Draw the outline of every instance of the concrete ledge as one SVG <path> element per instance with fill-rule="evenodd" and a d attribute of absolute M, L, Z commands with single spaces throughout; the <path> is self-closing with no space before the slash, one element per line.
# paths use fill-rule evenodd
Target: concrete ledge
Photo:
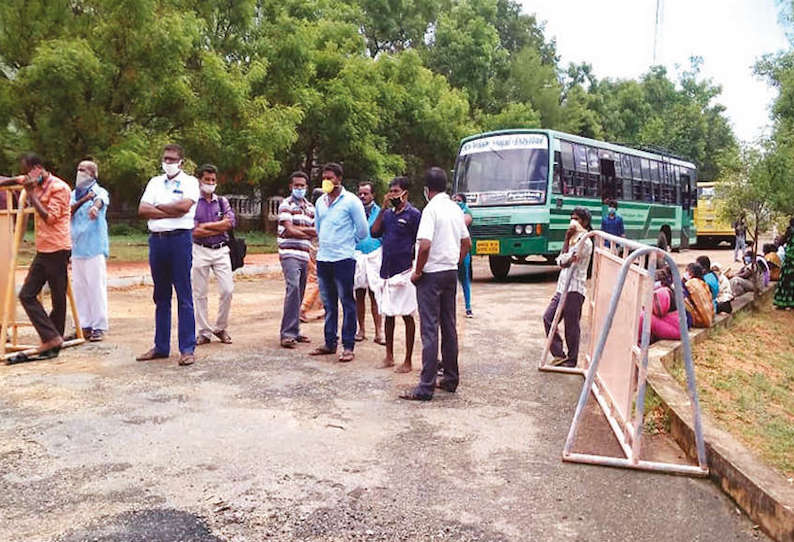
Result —
<path fill-rule="evenodd" d="M 707 415 L 703 414 L 704 436 L 711 479 L 739 505 L 766 533 L 779 542 L 794 542 L 794 487 L 777 472 L 759 460 L 753 453 L 730 434 L 718 428 Z M 691 458 L 696 458 L 696 452 L 691 409 L 688 395 L 667 370 L 682 361 L 681 342 L 673 341 L 661 341 L 654 344 L 649 350 L 648 382 L 661 399 L 670 416 L 672 436 Z M 690 334 L 693 344 L 707 338 L 715 328 L 730 326 L 734 315 L 720 315 L 713 328 L 693 330 Z M 754 307 L 753 294 L 746 294 L 737 299 L 733 314 Z M 761 292 L 761 301 L 773 295 L 774 285 Z"/>
<path fill-rule="evenodd" d="M 120 277 L 108 277 L 108 289 L 117 289 L 145 285 L 153 285 L 152 276 L 148 273 L 143 275 Z M 278 265 L 252 265 L 242 267 L 234 272 L 234 276 L 251 276 L 260 275 L 277 272 L 281 274 L 281 267 Z"/>

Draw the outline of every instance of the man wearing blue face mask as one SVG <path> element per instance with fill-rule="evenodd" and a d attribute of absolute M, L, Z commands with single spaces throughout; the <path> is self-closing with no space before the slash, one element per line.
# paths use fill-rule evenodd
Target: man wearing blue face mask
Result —
<path fill-rule="evenodd" d="M 606 202 L 608 208 L 606 214 L 602 215 L 601 230 L 609 234 L 619 237 L 625 237 L 625 229 L 622 217 L 617 212 L 618 205 L 616 200 L 613 199 Z M 604 246 L 609 247 L 609 242 L 607 241 Z"/>
<path fill-rule="evenodd" d="M 280 345 L 285 348 L 294 348 L 297 343 L 308 343 L 310 339 L 300 334 L 300 311 L 307 282 L 309 261 L 312 248 L 311 240 L 317 236 L 314 226 L 315 208 L 305 197 L 308 184 L 308 175 L 301 171 L 295 171 L 290 178 L 290 195 L 284 199 L 279 208 L 278 229 L 278 250 L 286 287 L 280 333 Z"/>

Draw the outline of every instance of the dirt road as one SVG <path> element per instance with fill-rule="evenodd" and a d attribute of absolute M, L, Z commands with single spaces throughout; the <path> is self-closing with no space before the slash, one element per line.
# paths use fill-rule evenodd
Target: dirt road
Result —
<path fill-rule="evenodd" d="M 150 288 L 111 291 L 112 328 L 105 342 L 69 349 L 56 360 L 0 368 L 0 540 L 128 541 L 159 540 L 635 540 L 726 541 L 764 539 L 710 481 L 563 463 L 559 458 L 581 384 L 581 377 L 541 374 L 534 367 L 543 339 L 540 317 L 557 279 L 550 268 L 523 268 L 507 284 L 481 279 L 474 283 L 474 319 L 462 321 L 462 383 L 456 395 L 440 392 L 431 403 L 415 404 L 397 400 L 398 391 L 417 382 L 418 371 L 405 376 L 372 367 L 384 351 L 369 340 L 356 349 L 356 362 L 344 365 L 307 356 L 308 346 L 291 352 L 277 347 L 282 295 L 280 276 L 238 281 L 230 331 L 235 344 L 201 346 L 196 366 L 179 368 L 175 359 L 136 364 L 133 357 L 149 347 L 154 328 Z M 303 328 L 316 344 L 322 337 L 322 324 L 312 323 Z M 476 276 L 487 276 L 484 262 L 477 261 Z M 605 425 L 593 433 L 609 434 Z"/>

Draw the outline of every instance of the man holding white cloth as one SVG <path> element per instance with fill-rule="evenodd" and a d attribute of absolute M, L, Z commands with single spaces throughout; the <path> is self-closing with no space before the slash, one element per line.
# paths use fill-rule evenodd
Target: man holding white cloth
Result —
<path fill-rule="evenodd" d="M 406 329 L 406 351 L 403 364 L 394 370 L 399 373 L 411 372 L 412 366 L 411 362 L 415 331 L 415 325 L 413 315 L 417 308 L 416 289 L 410 279 L 413 269 L 414 250 L 421 213 L 408 202 L 408 180 L 404 177 L 397 177 L 390 182 L 388 191 L 383 203 L 383 209 L 377 217 L 371 228 L 371 235 L 382 240 L 383 254 L 379 275 L 381 279 L 378 293 L 380 314 L 385 317 L 386 356 L 377 368 L 385 368 L 394 366 L 393 344 L 394 340 L 395 316 L 402 316 Z"/>
<path fill-rule="evenodd" d="M 71 194 L 71 225 L 70 229 L 72 241 L 72 286 L 79 319 L 86 340 L 101 341 L 108 329 L 107 277 L 106 263 L 109 253 L 108 227 L 106 217 L 109 195 L 107 191 L 98 184 L 98 168 L 96 162 L 85 160 L 78 164 L 75 187 Z"/>

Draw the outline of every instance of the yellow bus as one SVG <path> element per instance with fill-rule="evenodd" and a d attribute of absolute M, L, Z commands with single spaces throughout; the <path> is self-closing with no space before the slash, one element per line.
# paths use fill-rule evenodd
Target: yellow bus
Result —
<path fill-rule="evenodd" d="M 733 245 L 735 239 L 734 230 L 731 224 L 725 221 L 720 216 L 721 200 L 719 196 L 719 188 L 717 182 L 698 182 L 697 187 L 697 196 L 698 204 L 694 211 L 694 222 L 697 232 L 697 243 L 699 247 L 716 246 L 723 242 Z"/>

